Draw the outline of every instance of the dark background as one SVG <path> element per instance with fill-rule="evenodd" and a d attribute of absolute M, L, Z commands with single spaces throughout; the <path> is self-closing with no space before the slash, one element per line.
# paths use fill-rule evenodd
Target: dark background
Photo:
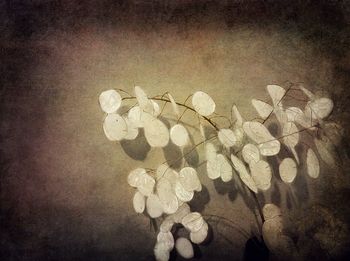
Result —
<path fill-rule="evenodd" d="M 170 89 L 180 101 L 196 89 L 202 89 L 213 95 L 218 105 L 219 113 L 228 114 L 233 99 L 248 119 L 255 115 L 249 104 L 251 98 L 268 99 L 264 89 L 269 83 L 302 82 L 313 91 L 328 94 L 334 101 L 336 106 L 330 119 L 344 126 L 344 139 L 340 145 L 342 168 L 337 170 L 323 166 L 320 181 L 312 181 L 301 178 L 289 190 L 277 177 L 270 195 L 260 195 L 260 201 L 277 203 L 284 211 L 293 235 L 308 260 L 346 259 L 349 243 L 349 166 L 348 162 L 350 53 L 349 38 L 350 2 L 345 1 L 137 1 L 11 0 L 0 2 L 0 141 L 1 168 L 0 199 L 1 260 L 151 260 L 156 234 L 150 227 L 148 218 L 133 213 L 131 202 L 133 190 L 125 184 L 127 173 L 135 167 L 144 164 L 154 167 L 161 162 L 164 154 L 140 147 L 134 150 L 127 144 L 110 144 L 104 137 L 101 126 L 103 116 L 97 105 L 97 97 L 102 90 L 116 85 L 132 92 L 133 83 L 140 84 L 153 95 L 162 93 Z M 208 215 L 212 214 L 230 219 L 247 231 L 258 231 L 248 203 L 233 191 L 234 186 L 213 183 L 201 177 L 205 189 L 190 206 Z M 221 229 L 212 221 L 215 237 L 209 246 L 200 246 L 201 260 L 239 260 L 243 258 L 247 238 L 241 237 L 238 230 L 223 224 Z M 307 236 L 299 234 L 299 227 L 304 225 Z M 164 151 L 165 158 L 171 157 L 172 152 Z"/>

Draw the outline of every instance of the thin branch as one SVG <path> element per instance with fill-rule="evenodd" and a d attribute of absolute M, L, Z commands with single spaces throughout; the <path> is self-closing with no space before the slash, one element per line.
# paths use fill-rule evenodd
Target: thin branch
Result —
<path fill-rule="evenodd" d="M 185 113 L 188 109 L 186 107 L 180 116 L 177 120 L 177 123 L 179 123 L 179 122 Z"/>
<path fill-rule="evenodd" d="M 215 122 L 211 121 L 208 117 L 200 115 L 204 119 L 218 131 L 219 129 L 216 124 Z M 179 102 L 174 102 L 178 105 L 187 108 L 187 109 L 192 111 L 198 114 L 193 108 L 184 104 Z M 167 102 L 171 102 L 170 100 L 165 98 L 160 98 L 154 97 L 149 99 L 155 100 Z M 136 99 L 136 97 L 132 96 L 128 97 L 123 97 L 122 100 L 127 100 Z"/>

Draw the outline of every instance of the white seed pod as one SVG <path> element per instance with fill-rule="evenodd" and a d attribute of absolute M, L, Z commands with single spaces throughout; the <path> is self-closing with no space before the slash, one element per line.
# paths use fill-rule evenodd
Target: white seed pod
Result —
<path fill-rule="evenodd" d="M 260 159 L 260 153 L 258 147 L 252 144 L 247 144 L 243 147 L 242 152 L 242 156 L 245 162 L 249 164 L 254 163 L 254 162 L 257 163 Z"/>
<path fill-rule="evenodd" d="M 312 118 L 312 112 L 309 106 L 306 106 L 304 110 L 303 114 L 297 114 L 295 120 L 295 122 L 305 128 L 309 128 L 315 125 L 318 121 Z M 309 129 L 312 130 L 312 129 L 313 128 Z"/>
<path fill-rule="evenodd" d="M 195 191 L 200 191 L 202 187 L 199 179 L 197 175 L 197 171 L 194 168 L 190 167 L 186 167 L 182 169 L 181 170 L 179 174 L 180 179 L 179 180 L 183 187 L 188 191 L 192 191 L 197 190 Z"/>
<path fill-rule="evenodd" d="M 262 228 L 262 234 L 264 241 L 266 245 L 269 249 L 271 251 L 273 251 L 277 249 L 282 235 L 283 226 L 282 219 L 281 217 L 275 217 L 264 222 Z"/>
<path fill-rule="evenodd" d="M 215 159 L 209 160 L 207 161 L 206 165 L 208 177 L 213 180 L 219 178 L 220 176 L 220 164 L 216 158 Z"/>
<path fill-rule="evenodd" d="M 238 127 L 242 127 L 243 125 L 244 120 L 243 119 L 237 107 L 235 106 L 237 105 L 233 105 L 232 108 L 232 112 L 234 117 L 232 117 L 236 120 L 235 122 L 235 126 Z"/>
<path fill-rule="evenodd" d="M 281 104 L 281 101 L 284 96 L 286 92 L 285 89 L 277 85 L 268 85 L 267 88 L 267 90 L 272 100 L 274 107 L 279 106 L 277 105 Z"/>
<path fill-rule="evenodd" d="M 284 143 L 289 147 L 294 147 L 298 144 L 299 140 L 299 131 L 295 124 L 292 122 L 288 122 L 284 124 L 283 128 L 282 135 L 287 137 L 284 137 L 283 139 Z"/>
<path fill-rule="evenodd" d="M 172 142 L 176 145 L 181 147 L 187 145 L 189 141 L 189 135 L 185 127 L 181 124 L 177 124 L 173 126 L 170 131 L 170 138 Z"/>
<path fill-rule="evenodd" d="M 231 129 L 220 129 L 218 133 L 218 137 L 220 142 L 226 147 L 231 147 L 236 145 L 237 141 L 237 139 L 234 133 Z"/>
<path fill-rule="evenodd" d="M 138 129 L 138 128 L 134 122 L 129 120 L 127 117 L 123 117 L 126 123 L 127 127 L 127 133 L 125 137 L 123 138 L 126 140 L 133 140 L 137 137 L 139 132 Z"/>
<path fill-rule="evenodd" d="M 151 218 L 156 218 L 161 216 L 163 212 L 163 209 L 162 204 L 158 196 L 157 195 L 152 193 L 147 199 L 146 202 L 146 206 L 147 212 Z"/>
<path fill-rule="evenodd" d="M 323 119 L 329 116 L 333 109 L 334 105 L 332 100 L 328 98 L 319 98 L 308 103 L 307 105 L 311 110 L 313 113 L 312 112 L 312 117 L 315 119 Z"/>
<path fill-rule="evenodd" d="M 143 195 L 148 196 L 152 193 L 155 185 L 155 181 L 153 177 L 152 177 L 146 173 L 141 173 L 141 174 L 138 180 L 137 185 L 138 190 L 143 194 Z"/>
<path fill-rule="evenodd" d="M 114 113 L 110 114 L 107 114 L 107 115 L 104 120 L 103 127 L 104 132 L 107 138 L 112 141 L 119 141 L 123 139 L 127 134 L 127 126 L 125 121 L 121 115 Z"/>
<path fill-rule="evenodd" d="M 135 86 L 134 91 L 135 91 L 135 95 L 138 102 L 139 106 L 141 110 L 148 113 L 153 114 L 154 110 L 154 105 L 151 100 L 149 100 L 146 94 L 142 89 L 141 87 L 137 86 Z"/>
<path fill-rule="evenodd" d="M 181 237 L 176 240 L 175 247 L 177 251 L 180 256 L 186 259 L 189 259 L 194 257 L 194 251 L 191 243 L 188 239 Z"/>
<path fill-rule="evenodd" d="M 264 119 L 265 119 L 270 116 L 270 115 L 273 111 L 273 107 L 269 104 L 260 100 L 254 99 L 251 100 L 252 104 L 258 113 L 261 118 Z"/>
<path fill-rule="evenodd" d="M 299 131 L 296 125 L 292 122 L 288 122 L 283 125 L 282 135 L 284 136 L 283 141 L 286 146 L 290 149 L 294 156 L 297 162 L 299 163 L 299 158 L 297 153 L 295 149 L 295 146 L 298 144 L 300 135 L 299 136 Z"/>
<path fill-rule="evenodd" d="M 281 211 L 275 204 L 269 203 L 267 204 L 265 204 L 262 210 L 263 214 L 265 220 L 268 220 L 282 215 Z"/>
<path fill-rule="evenodd" d="M 307 152 L 307 157 L 306 161 L 307 167 L 307 171 L 308 175 L 312 178 L 316 178 L 319 176 L 320 170 L 320 166 L 319 161 L 316 155 L 312 149 L 310 147 Z"/>
<path fill-rule="evenodd" d="M 245 185 L 251 190 L 256 193 L 257 193 L 257 187 L 254 180 L 248 172 L 243 162 L 235 156 L 236 155 L 231 154 L 231 160 L 233 164 L 235 169 L 239 174 L 240 178 Z"/>
<path fill-rule="evenodd" d="M 216 105 L 212 98 L 206 93 L 201 91 L 197 91 L 192 97 L 192 104 L 197 113 L 203 116 L 208 116 L 212 114 L 215 110 Z"/>
<path fill-rule="evenodd" d="M 198 244 L 202 243 L 207 238 L 208 232 L 208 225 L 205 221 L 203 225 L 197 232 L 190 232 L 190 239 L 193 243 Z"/>
<path fill-rule="evenodd" d="M 287 115 L 283 108 L 281 104 L 277 106 L 274 109 L 274 113 L 278 121 L 281 125 L 282 125 L 289 121 L 288 120 Z"/>
<path fill-rule="evenodd" d="M 258 189 L 264 190 L 264 191 L 269 189 L 271 185 L 272 173 L 270 166 L 266 161 L 262 160 L 261 160 L 256 163 L 254 163 L 250 164 L 251 176 L 255 183 Z"/>
<path fill-rule="evenodd" d="M 163 207 L 163 211 L 168 214 L 172 214 L 176 212 L 178 208 L 178 201 L 176 196 L 172 188 L 170 181 L 164 178 L 161 178 L 157 183 L 157 193 L 161 202 Z"/>
<path fill-rule="evenodd" d="M 333 156 L 334 153 L 333 152 L 334 149 L 328 141 L 328 143 L 323 141 L 323 140 L 315 138 L 314 141 L 316 147 L 319 155 L 321 158 L 328 166 L 333 167 L 336 165 L 336 162 Z"/>
<path fill-rule="evenodd" d="M 217 152 L 215 147 L 212 143 L 208 142 L 208 144 L 207 142 L 205 146 L 206 152 L 206 160 L 210 161 L 211 160 L 215 160 L 216 158 Z"/>
<path fill-rule="evenodd" d="M 128 113 L 128 118 L 133 124 L 134 125 L 139 128 L 143 128 L 143 124 L 141 114 L 141 110 L 139 106 L 135 106 L 131 108 Z"/>
<path fill-rule="evenodd" d="M 169 252 L 165 243 L 156 243 L 155 247 L 154 248 L 154 253 L 156 261 L 168 261 L 170 257 L 170 250 Z"/>
<path fill-rule="evenodd" d="M 177 181 L 175 184 L 175 191 L 177 198 L 184 202 L 187 202 L 191 201 L 194 195 L 194 192 L 192 191 L 188 191 L 184 188 L 180 182 L 181 181 Z"/>
<path fill-rule="evenodd" d="M 180 115 L 178 105 L 177 105 L 175 100 L 171 94 L 169 93 L 168 92 L 168 97 L 171 103 L 173 110 L 175 114 L 175 115 L 179 117 Z"/>
<path fill-rule="evenodd" d="M 188 231 L 195 232 L 199 231 L 205 222 L 203 218 L 200 213 L 196 212 L 192 212 L 183 217 L 183 218 L 181 222 L 182 224 Z"/>
<path fill-rule="evenodd" d="M 146 113 L 142 113 L 142 119 L 144 126 L 145 136 L 147 141 L 151 147 L 164 147 L 168 144 L 169 140 L 169 131 L 165 124 L 163 122 L 151 115 Z"/>
<path fill-rule="evenodd" d="M 245 122 L 243 125 L 243 129 L 247 136 L 255 142 L 259 144 L 259 143 L 263 143 L 275 139 L 270 133 L 268 129 L 261 123 L 259 122 L 252 121 L 250 122 Z"/>
<path fill-rule="evenodd" d="M 158 104 L 158 103 L 152 100 L 151 101 L 153 108 L 153 110 L 151 114 L 155 117 L 158 117 L 159 116 L 161 111 L 160 112 L 160 108 Z"/>
<path fill-rule="evenodd" d="M 173 214 L 169 216 L 174 220 L 175 223 L 181 223 L 183 217 L 190 213 L 190 208 L 188 204 L 187 203 L 183 203 L 174 214 Z"/>
<path fill-rule="evenodd" d="M 228 182 L 231 180 L 232 180 L 233 175 L 233 171 L 231 166 L 230 164 L 224 155 L 220 154 L 217 155 L 217 160 L 219 164 L 220 168 L 220 176 L 223 182 Z"/>
<path fill-rule="evenodd" d="M 170 232 L 172 228 L 175 223 L 173 218 L 171 216 L 167 216 L 162 222 L 160 226 L 160 231 L 163 232 Z"/>
<path fill-rule="evenodd" d="M 290 107 L 285 110 L 285 111 L 287 118 L 287 120 L 290 122 L 294 122 L 298 120 L 296 119 L 303 117 L 304 112 L 299 108 L 297 107 Z"/>
<path fill-rule="evenodd" d="M 136 213 L 143 213 L 145 209 L 145 198 L 143 194 L 138 191 L 136 191 L 133 198 L 133 206 Z"/>
<path fill-rule="evenodd" d="M 136 168 L 130 172 L 128 176 L 127 181 L 129 185 L 136 188 L 138 186 L 139 182 L 139 178 L 144 174 L 146 174 L 146 170 L 142 168 Z"/>
<path fill-rule="evenodd" d="M 295 162 L 292 158 L 286 158 L 284 159 L 283 159 L 279 166 L 279 170 L 280 176 L 283 182 L 288 183 L 292 183 L 294 180 L 297 174 L 297 166 Z"/>
<path fill-rule="evenodd" d="M 266 156 L 273 156 L 278 154 L 280 150 L 280 142 L 277 140 L 270 140 L 272 141 L 265 142 L 258 145 L 259 150 L 261 154 L 261 155 Z"/>
<path fill-rule="evenodd" d="M 245 137 L 245 133 L 243 129 L 244 128 L 238 127 L 240 128 L 235 128 L 234 131 L 235 136 L 237 140 L 236 145 L 237 146 L 239 147 L 243 145 L 244 137 Z"/>
<path fill-rule="evenodd" d="M 113 90 L 110 90 L 104 91 L 100 94 L 99 99 L 100 106 L 103 111 L 107 113 L 113 113 L 117 111 L 121 105 L 122 101 L 120 94 L 115 90 L 111 89 Z"/>
<path fill-rule="evenodd" d="M 159 232 L 157 236 L 157 243 L 164 243 L 167 248 L 168 251 L 171 251 L 174 247 L 174 238 L 171 232 Z"/>

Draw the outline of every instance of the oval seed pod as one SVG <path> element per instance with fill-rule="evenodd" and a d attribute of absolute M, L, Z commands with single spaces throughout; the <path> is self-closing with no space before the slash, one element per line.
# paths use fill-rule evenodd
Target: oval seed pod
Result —
<path fill-rule="evenodd" d="M 198 189 L 201 188 L 201 184 L 199 179 L 197 175 L 197 171 L 194 168 L 190 167 L 186 167 L 182 169 L 181 170 L 179 174 L 179 180 L 183 187 L 188 191 L 200 190 Z"/>
<path fill-rule="evenodd" d="M 188 239 L 181 237 L 176 240 L 175 247 L 177 251 L 180 256 L 186 259 L 189 259 L 194 257 L 194 251 L 191 243 Z"/>
<path fill-rule="evenodd" d="M 178 201 L 176 196 L 172 188 L 170 181 L 164 178 L 161 178 L 157 183 L 157 193 L 161 202 L 163 207 L 163 211 L 168 214 L 172 214 L 176 212 L 178 208 Z"/>
<path fill-rule="evenodd" d="M 196 212 L 192 212 L 183 217 L 183 218 L 181 222 L 186 229 L 192 232 L 196 232 L 201 229 L 201 228 L 205 222 L 203 218 L 200 213 Z"/>
<path fill-rule="evenodd" d="M 257 163 L 260 159 L 260 153 L 258 147 L 252 144 L 247 144 L 243 147 L 242 152 L 242 156 L 245 162 L 249 164 L 254 163 L 254 162 Z"/>
<path fill-rule="evenodd" d="M 139 106 L 142 110 L 143 111 L 148 113 L 153 114 L 154 110 L 154 105 L 151 100 L 149 100 L 146 94 L 141 87 L 137 86 L 135 86 L 134 91 L 135 91 L 135 95 L 138 102 Z"/>
<path fill-rule="evenodd" d="M 191 201 L 194 195 L 194 192 L 192 191 L 187 191 L 182 185 L 178 180 L 175 185 L 175 191 L 177 198 L 184 202 L 188 202 Z"/>
<path fill-rule="evenodd" d="M 251 121 L 249 122 L 245 122 L 243 125 L 243 129 L 247 136 L 255 142 L 259 144 L 260 143 L 262 143 L 270 141 L 275 139 L 270 133 L 268 129 L 261 123 L 259 122 Z"/>
<path fill-rule="evenodd" d="M 109 140 L 114 141 L 119 141 L 123 139 L 127 134 L 128 132 L 126 123 L 122 116 L 118 114 L 112 113 L 114 114 L 109 114 L 105 117 L 103 125 L 103 129 L 106 136 Z"/>
<path fill-rule="evenodd" d="M 332 100 L 328 98 L 318 98 L 320 99 L 316 99 L 308 103 L 308 105 L 312 112 L 312 118 L 317 119 L 323 119 L 329 116 L 331 113 L 333 109 L 334 105 Z"/>
<path fill-rule="evenodd" d="M 181 147 L 187 145 L 189 141 L 189 135 L 185 127 L 181 124 L 177 124 L 173 126 L 170 131 L 170 138 L 172 142 L 176 145 Z"/>
<path fill-rule="evenodd" d="M 251 163 L 250 165 L 251 175 L 258 189 L 264 190 L 268 190 L 269 189 L 271 185 L 272 173 L 270 166 L 266 161 L 262 160 L 261 160 L 256 163 Z"/>
<path fill-rule="evenodd" d="M 157 242 L 154 248 L 154 253 L 156 261 L 168 261 L 170 257 L 170 251 L 168 249 L 167 245 L 164 243 L 159 243 Z"/>
<path fill-rule="evenodd" d="M 268 85 L 267 88 L 267 90 L 272 100 L 274 107 L 279 106 L 277 105 L 281 104 L 281 101 L 284 96 L 286 92 L 285 89 L 277 85 Z"/>
<path fill-rule="evenodd" d="M 282 135 L 284 136 L 283 141 L 286 146 L 290 149 L 294 156 L 297 162 L 299 162 L 299 158 L 295 149 L 295 146 L 298 144 L 299 140 L 299 131 L 296 125 L 292 122 L 288 122 L 283 125 Z"/>
<path fill-rule="evenodd" d="M 215 110 L 216 105 L 212 98 L 206 93 L 201 91 L 197 91 L 192 97 L 192 104 L 197 113 L 203 116 L 208 116 L 212 114 Z"/>
<path fill-rule="evenodd" d="M 218 133 L 218 137 L 220 142 L 226 147 L 231 147 L 236 145 L 237 141 L 237 139 L 234 133 L 231 129 L 220 129 Z"/>
<path fill-rule="evenodd" d="M 135 106 L 131 108 L 128 113 L 128 118 L 133 124 L 134 125 L 139 128 L 143 128 L 143 124 L 141 114 L 141 110 L 139 106 Z"/>
<path fill-rule="evenodd" d="M 111 89 L 113 90 L 110 90 L 104 91 L 100 94 L 99 99 L 100 106 L 103 111 L 107 113 L 113 113 L 117 111 L 121 105 L 122 101 L 120 94 L 115 90 Z"/>
<path fill-rule="evenodd" d="M 177 105 L 175 100 L 171 94 L 169 93 L 168 92 L 168 97 L 170 101 L 174 112 L 177 117 L 181 116 L 180 115 L 178 105 Z"/>
<path fill-rule="evenodd" d="M 319 161 L 316 155 L 312 149 L 310 147 L 307 152 L 307 157 L 306 161 L 307 167 L 307 171 L 308 175 L 312 178 L 316 178 L 319 176 L 320 170 L 320 166 Z"/>
<path fill-rule="evenodd" d="M 297 174 L 297 166 L 295 162 L 292 158 L 286 158 L 284 159 L 283 159 L 279 166 L 279 170 L 280 176 L 283 182 L 288 183 L 292 183 L 294 180 Z"/>
<path fill-rule="evenodd" d="M 254 99 L 251 100 L 252 104 L 258 113 L 261 118 L 264 119 L 265 119 L 270 116 L 270 115 L 273 111 L 273 107 L 269 104 L 260 100 Z"/>
<path fill-rule="evenodd" d="M 143 125 L 144 125 L 145 136 L 147 141 L 151 147 L 164 147 L 168 144 L 169 140 L 169 131 L 165 124 L 161 121 L 150 114 L 144 113 L 142 116 Z"/>
<path fill-rule="evenodd" d="M 336 164 L 335 156 L 336 156 L 334 151 L 335 149 L 333 145 L 329 140 L 324 137 L 323 137 L 325 140 L 315 138 L 314 141 L 315 145 L 319 155 L 324 162 L 330 167 L 334 167 L 338 164 Z"/>
<path fill-rule="evenodd" d="M 136 188 L 138 186 L 139 182 L 139 178 L 144 174 L 146 174 L 146 170 L 142 168 L 136 168 L 130 172 L 128 176 L 127 181 L 129 185 Z"/>
<path fill-rule="evenodd" d="M 163 232 L 170 232 L 172 228 L 175 223 L 173 218 L 171 217 L 173 216 L 167 216 L 162 222 L 160 226 L 160 231 Z"/>
<path fill-rule="evenodd" d="M 136 213 L 143 213 L 145 208 L 145 198 L 143 194 L 138 191 L 135 192 L 133 199 L 133 206 Z"/>
<path fill-rule="evenodd" d="M 202 243 L 207 238 L 208 232 L 208 225 L 205 221 L 203 225 L 197 232 L 191 232 L 190 235 L 190 239 L 193 243 L 198 244 Z"/>
<path fill-rule="evenodd" d="M 254 180 L 248 172 L 243 162 L 235 156 L 236 155 L 231 154 L 231 160 L 235 169 L 239 174 L 240 178 L 245 185 L 251 190 L 256 193 L 257 193 L 257 187 Z"/>
<path fill-rule="evenodd" d="M 163 212 L 163 209 L 162 204 L 158 196 L 157 195 L 152 193 L 147 199 L 146 202 L 146 206 L 147 212 L 151 218 L 156 218 L 161 216 Z"/>
<path fill-rule="evenodd" d="M 152 193 L 155 185 L 155 181 L 153 177 L 152 177 L 146 173 L 141 173 L 141 174 L 138 179 L 137 183 L 137 187 L 138 189 L 143 195 L 148 196 Z"/>
<path fill-rule="evenodd" d="M 125 137 L 123 138 L 126 140 L 133 140 L 137 137 L 139 132 L 138 129 L 138 128 L 134 122 L 130 121 L 127 117 L 123 117 L 126 123 L 127 127 L 127 133 Z"/>
<path fill-rule="evenodd" d="M 167 248 L 168 251 L 171 251 L 174 247 L 174 238 L 171 232 L 159 232 L 157 236 L 157 243 L 164 243 Z"/>
<path fill-rule="evenodd" d="M 265 204 L 262 211 L 263 211 L 263 215 L 266 221 L 267 220 L 268 220 L 278 216 L 281 216 L 282 214 L 280 209 L 275 205 L 271 203 L 267 203 L 269 204 Z"/>

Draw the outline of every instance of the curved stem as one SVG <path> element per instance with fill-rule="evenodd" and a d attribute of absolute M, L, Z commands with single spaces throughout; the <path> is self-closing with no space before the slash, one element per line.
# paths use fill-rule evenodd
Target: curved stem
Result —
<path fill-rule="evenodd" d="M 216 123 L 209 119 L 208 117 L 200 115 L 205 120 L 218 131 L 219 129 L 216 124 Z M 196 113 L 197 115 L 197 112 L 191 107 L 182 103 L 178 102 L 175 103 L 178 105 L 184 107 L 188 110 L 190 110 Z M 168 99 L 164 98 L 152 97 L 151 100 L 155 100 L 167 102 L 172 102 Z M 123 97 L 122 100 L 126 100 L 135 99 L 137 98 L 133 96 L 128 96 L 130 97 Z"/>

